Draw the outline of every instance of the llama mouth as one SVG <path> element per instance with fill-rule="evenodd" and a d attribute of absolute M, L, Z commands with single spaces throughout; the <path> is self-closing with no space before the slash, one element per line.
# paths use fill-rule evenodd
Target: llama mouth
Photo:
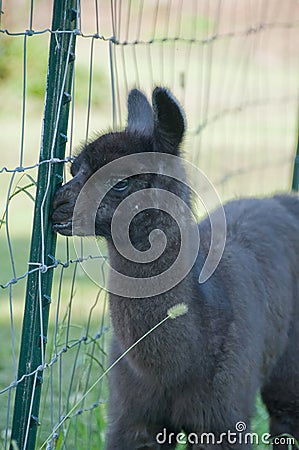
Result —
<path fill-rule="evenodd" d="M 72 221 L 69 221 L 65 222 L 57 223 L 53 224 L 53 230 L 58 233 L 65 235 L 71 235 L 72 227 Z"/>

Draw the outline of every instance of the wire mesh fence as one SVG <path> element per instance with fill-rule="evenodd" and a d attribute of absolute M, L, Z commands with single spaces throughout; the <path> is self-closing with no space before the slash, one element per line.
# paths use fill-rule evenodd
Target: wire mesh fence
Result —
<path fill-rule="evenodd" d="M 1 104 L 1 156 L 0 179 L 1 204 L 0 231 L 1 254 L 0 267 L 0 333 L 2 345 L 0 351 L 0 448 L 10 449 L 11 435 L 16 436 L 22 428 L 22 449 L 40 448 L 51 434 L 46 448 L 81 449 L 104 448 L 105 418 L 108 393 L 104 377 L 86 397 L 89 389 L 106 368 L 106 352 L 110 332 L 106 293 L 85 274 L 84 262 L 105 273 L 105 260 L 93 256 L 82 239 L 80 255 L 74 250 L 72 239 L 59 237 L 56 250 L 49 216 L 53 190 L 68 177 L 68 163 L 76 152 L 93 134 L 109 128 L 118 129 L 126 123 L 126 93 L 136 86 L 149 93 L 155 85 L 169 86 L 185 107 L 188 125 L 184 148 L 185 156 L 203 170 L 217 188 L 223 200 L 242 195 L 260 195 L 290 188 L 297 136 L 299 21 L 299 1 L 253 0 L 244 3 L 237 0 L 157 0 L 153 1 L 114 0 L 49 2 L 13 0 L 1 3 L 0 66 Z M 51 107 L 47 77 L 49 47 L 57 59 L 49 68 L 49 76 L 53 75 L 58 103 Z M 33 329 L 34 340 L 21 342 L 27 283 L 27 302 L 35 306 L 35 313 L 27 311 L 23 333 Z M 64 25 L 52 23 L 52 9 L 57 16 L 58 4 L 65 7 Z M 30 393 L 25 403 L 16 400 L 16 392 L 21 386 Z M 30 254 L 33 215 L 39 224 Z M 43 120 L 45 94 L 52 121 Z M 41 394 L 40 408 L 34 404 Z M 64 108 L 64 126 L 60 115 Z M 72 409 L 70 416 L 59 425 Z"/>

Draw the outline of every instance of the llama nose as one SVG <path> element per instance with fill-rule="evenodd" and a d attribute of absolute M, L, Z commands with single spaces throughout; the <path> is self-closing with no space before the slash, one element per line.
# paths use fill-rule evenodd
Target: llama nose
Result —
<path fill-rule="evenodd" d="M 54 196 L 52 208 L 52 212 L 51 219 L 53 224 L 61 224 L 66 223 L 71 221 L 75 204 L 76 198 L 75 194 L 72 191 L 71 187 L 66 184 L 57 190 Z"/>
<path fill-rule="evenodd" d="M 68 183 L 58 188 L 55 193 L 53 201 L 53 210 L 55 210 L 59 207 L 65 204 L 74 204 L 74 194 L 71 189 L 68 185 Z"/>
<path fill-rule="evenodd" d="M 61 187 L 57 189 L 54 195 L 53 202 L 53 210 L 55 210 L 59 207 L 62 202 L 63 204 L 63 186 L 61 186 Z"/>

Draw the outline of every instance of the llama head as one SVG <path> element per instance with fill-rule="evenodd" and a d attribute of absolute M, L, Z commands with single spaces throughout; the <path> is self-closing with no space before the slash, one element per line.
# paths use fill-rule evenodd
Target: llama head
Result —
<path fill-rule="evenodd" d="M 178 102 L 167 89 L 157 87 L 152 93 L 152 107 L 144 94 L 135 88 L 130 92 L 128 98 L 128 117 L 127 126 L 124 131 L 104 134 L 84 147 L 80 154 L 76 157 L 71 167 L 71 172 L 73 179 L 61 187 L 56 193 L 54 198 L 52 220 L 56 232 L 65 235 L 79 234 L 83 235 L 94 234 L 110 239 L 112 217 L 121 202 L 132 194 L 145 189 L 154 188 L 149 195 L 153 196 L 153 190 L 158 189 L 164 189 L 177 195 L 187 203 L 189 202 L 189 192 L 187 187 L 171 178 L 163 176 L 163 165 L 165 161 L 159 157 L 164 154 L 179 156 L 179 147 L 185 131 L 185 123 L 184 114 Z M 139 205 L 131 202 L 131 207 L 136 211 L 132 227 L 145 234 L 150 233 L 150 228 L 157 224 L 157 220 L 162 219 L 163 214 L 159 213 L 159 200 L 152 199 L 155 206 L 145 211 L 138 213 Z M 86 201 L 81 202 L 80 213 L 75 215 L 78 223 L 74 223 L 74 210 L 79 194 L 92 180 L 96 187 L 92 194 L 87 192 Z M 140 156 L 146 154 L 157 155 L 153 168 L 147 173 Z M 96 209 L 93 227 L 85 226 L 86 218 L 94 207 L 91 203 L 95 203 Z M 135 155 L 127 165 L 122 158 L 130 155 Z M 102 168 L 107 168 L 105 177 L 101 178 Z M 105 194 L 99 203 L 98 199 L 105 188 Z M 119 160 L 121 164 L 114 164 Z"/>

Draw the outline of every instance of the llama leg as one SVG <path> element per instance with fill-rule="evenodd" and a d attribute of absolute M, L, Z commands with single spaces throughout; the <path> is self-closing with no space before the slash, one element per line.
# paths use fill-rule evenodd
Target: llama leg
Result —
<path fill-rule="evenodd" d="M 252 395 L 246 396 L 240 389 L 235 399 L 227 402 L 229 406 L 225 408 L 223 405 L 219 404 L 219 413 L 213 415 L 219 420 L 212 425 L 209 425 L 200 431 L 194 431 L 195 427 L 190 425 L 183 427 L 186 433 L 188 445 L 186 449 L 191 450 L 250 450 L 255 442 L 250 433 L 250 417 L 253 415 L 255 396 L 253 387 L 251 390 Z M 233 395 L 229 396 L 231 400 Z M 242 402 L 243 408 L 240 408 Z M 242 428 L 239 427 L 242 423 Z M 236 405 L 237 402 L 241 403 Z"/>
<path fill-rule="evenodd" d="M 283 434 L 287 434 L 294 437 L 299 442 L 299 362 L 298 358 L 299 352 L 299 327 L 293 326 L 289 334 L 289 343 L 284 355 L 279 360 L 273 370 L 269 380 L 262 390 L 262 397 L 270 416 L 270 432 L 272 437 L 279 436 Z M 275 439 L 273 442 L 273 448 L 276 450 L 286 450 L 290 447 L 285 440 L 286 435 L 283 440 Z M 297 448 L 294 444 L 293 449 Z"/>
<path fill-rule="evenodd" d="M 169 431 L 164 428 L 163 436 L 157 439 L 157 427 L 153 427 L 140 424 L 138 425 L 130 426 L 127 422 L 124 424 L 115 424 L 110 428 L 108 433 L 106 450 L 169 450 L 173 450 L 176 448 L 176 444 L 175 440 L 169 438 L 170 435 L 174 436 L 177 434 Z"/>
<path fill-rule="evenodd" d="M 246 450 L 250 450 L 252 447 L 252 443 L 248 436 L 246 437 L 234 432 L 234 427 L 230 427 L 226 430 L 221 433 L 206 433 L 202 439 L 200 438 L 201 434 L 196 435 L 199 436 L 198 443 L 189 443 L 187 447 L 188 450 Z M 246 433 L 249 433 L 249 430 L 246 430 Z M 228 430 L 232 431 L 231 435 Z M 207 437 L 209 434 L 209 440 Z M 213 434 L 214 440 L 212 437 Z"/>
<path fill-rule="evenodd" d="M 221 444 L 200 445 L 193 445 L 189 444 L 187 447 L 188 450 L 244 450 L 242 449 L 250 450 L 252 447 L 249 443 L 245 444 L 235 444 L 223 443 Z"/>
<path fill-rule="evenodd" d="M 169 424 L 165 424 L 163 417 L 157 417 L 159 413 L 158 406 L 151 409 L 153 393 L 150 389 L 138 384 L 139 380 L 135 378 L 135 375 L 124 358 L 117 365 L 118 370 L 112 369 L 110 373 L 109 384 L 110 392 L 106 450 L 167 450 L 175 449 L 176 443 L 174 437 L 179 431 L 168 429 Z M 110 351 L 111 360 L 114 361 L 118 359 L 121 353 L 116 340 L 112 340 Z M 173 430 L 177 432 L 172 434 L 172 440 L 168 437 Z"/>
<path fill-rule="evenodd" d="M 282 435 L 289 435 L 294 437 L 299 442 L 299 394 L 298 390 L 299 384 L 299 376 L 296 381 L 285 378 L 284 380 L 272 378 L 270 383 L 262 390 L 262 397 L 268 410 L 270 417 L 270 433 L 272 438 L 274 438 L 273 444 L 273 449 L 278 450 L 286 450 L 290 447 L 285 437 L 280 439 L 275 438 Z M 296 449 L 295 445 L 291 448 Z"/>

